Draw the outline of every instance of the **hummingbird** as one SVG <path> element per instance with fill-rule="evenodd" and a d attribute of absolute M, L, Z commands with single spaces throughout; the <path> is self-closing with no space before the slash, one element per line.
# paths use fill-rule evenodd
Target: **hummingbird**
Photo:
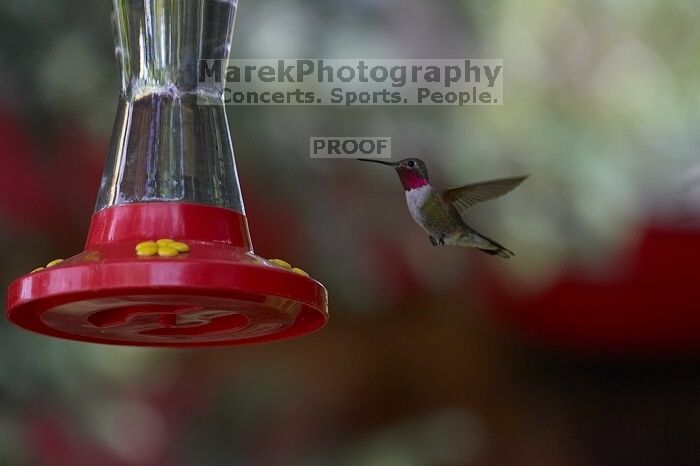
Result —
<path fill-rule="evenodd" d="M 433 246 L 453 246 L 472 247 L 493 255 L 508 258 L 516 254 L 497 242 L 481 234 L 467 224 L 464 218 L 468 209 L 478 203 L 496 198 L 504 195 L 520 185 L 529 175 L 474 183 L 451 189 L 439 189 L 430 184 L 426 164 L 419 158 L 407 158 L 394 163 L 375 159 L 358 159 L 362 161 L 377 163 L 393 167 L 396 171 L 404 189 L 409 210 L 412 217 L 429 235 L 429 240 Z"/>

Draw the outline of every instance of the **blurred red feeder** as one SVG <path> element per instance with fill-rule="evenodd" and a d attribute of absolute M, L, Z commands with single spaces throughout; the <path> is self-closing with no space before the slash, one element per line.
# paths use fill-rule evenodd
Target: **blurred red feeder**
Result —
<path fill-rule="evenodd" d="M 631 257 L 618 265 L 616 274 L 607 278 L 587 279 L 567 272 L 548 290 L 533 296 L 515 296 L 499 282 L 487 287 L 491 303 L 504 319 L 514 323 L 517 328 L 539 344 L 552 345 L 588 352 L 637 353 L 648 354 L 675 352 L 697 352 L 700 348 L 700 305 L 693 290 L 699 283 L 696 265 L 700 260 L 700 230 L 651 227 Z"/>
<path fill-rule="evenodd" d="M 199 59 L 227 59 L 236 1 L 193 0 L 163 3 L 152 0 L 114 1 L 117 51 L 122 71 L 122 91 L 108 160 L 84 252 L 54 266 L 16 279 L 8 288 L 7 318 L 21 327 L 52 336 L 99 343 L 150 346 L 220 346 L 268 341 L 306 334 L 323 326 L 327 319 L 327 294 L 321 283 L 253 255 L 236 174 L 232 147 L 220 90 L 197 82 Z M 137 254 L 137 243 L 169 237 L 190 247 L 184 252 L 168 248 Z"/>

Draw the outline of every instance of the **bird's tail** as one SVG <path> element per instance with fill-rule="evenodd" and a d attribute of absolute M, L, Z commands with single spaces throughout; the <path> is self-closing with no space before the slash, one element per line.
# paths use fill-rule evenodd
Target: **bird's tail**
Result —
<path fill-rule="evenodd" d="M 488 254 L 493 255 L 497 255 L 504 258 L 508 259 L 515 255 L 515 253 L 493 240 L 482 235 L 481 235 L 483 239 L 486 244 L 480 245 L 476 248 Z"/>

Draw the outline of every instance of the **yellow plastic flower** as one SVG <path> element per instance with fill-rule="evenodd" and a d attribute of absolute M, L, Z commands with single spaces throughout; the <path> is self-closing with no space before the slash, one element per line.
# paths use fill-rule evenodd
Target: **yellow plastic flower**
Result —
<path fill-rule="evenodd" d="M 137 256 L 148 257 L 157 255 L 163 257 L 172 257 L 176 256 L 180 253 L 185 253 L 190 251 L 190 246 L 183 242 L 178 242 L 171 239 L 159 239 L 156 241 L 146 241 L 138 243 L 135 248 Z"/>
<path fill-rule="evenodd" d="M 270 259 L 269 262 L 279 267 L 286 269 L 303 276 L 309 277 L 309 274 L 302 269 L 298 268 L 299 267 L 294 267 L 289 263 L 283 260 L 279 259 Z"/>
<path fill-rule="evenodd" d="M 292 265 L 287 262 L 283 260 L 279 259 L 272 259 L 268 262 L 270 262 L 282 268 L 289 269 L 287 270 L 292 270 Z"/>
<path fill-rule="evenodd" d="M 46 268 L 49 268 L 57 265 L 64 261 L 62 260 L 64 259 L 56 259 L 50 262 L 46 265 Z"/>
<path fill-rule="evenodd" d="M 29 273 L 33 273 L 53 267 L 63 262 L 63 259 L 56 259 L 51 261 L 44 267 L 40 267 L 36 268 Z"/>

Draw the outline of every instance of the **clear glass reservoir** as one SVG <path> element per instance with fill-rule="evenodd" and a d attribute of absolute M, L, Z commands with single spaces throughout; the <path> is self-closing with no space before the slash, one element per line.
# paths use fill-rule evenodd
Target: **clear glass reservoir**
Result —
<path fill-rule="evenodd" d="M 97 211 L 111 206 L 154 201 L 177 201 L 218 206 L 244 213 L 235 165 L 232 143 L 221 94 L 201 89 L 197 86 L 199 61 L 203 59 L 228 59 L 237 0 L 115 0 L 113 21 L 117 58 L 121 74 L 121 90 L 114 129 L 96 206 Z"/>

